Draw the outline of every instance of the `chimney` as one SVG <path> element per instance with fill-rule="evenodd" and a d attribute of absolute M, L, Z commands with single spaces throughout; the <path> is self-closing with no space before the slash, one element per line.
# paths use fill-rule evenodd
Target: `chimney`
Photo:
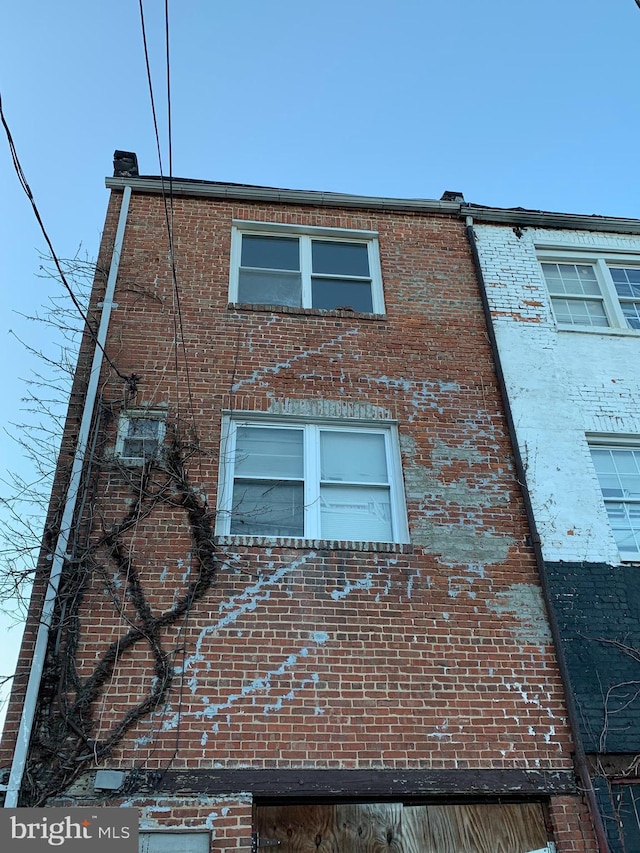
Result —
<path fill-rule="evenodd" d="M 442 195 L 440 201 L 447 201 L 464 202 L 464 197 L 462 193 L 457 191 L 445 191 Z"/>
<path fill-rule="evenodd" d="M 134 152 L 116 150 L 114 153 L 113 166 L 114 164 L 114 177 L 137 177 L 139 174 L 137 156 Z"/>

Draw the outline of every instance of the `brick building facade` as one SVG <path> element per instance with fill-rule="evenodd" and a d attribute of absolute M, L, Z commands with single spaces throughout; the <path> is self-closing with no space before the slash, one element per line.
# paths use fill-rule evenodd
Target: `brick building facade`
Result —
<path fill-rule="evenodd" d="M 45 549 L 3 743 L 3 764 L 14 766 L 8 793 L 22 803 L 115 804 L 137 807 L 146 850 L 161 850 L 169 831 L 172 850 L 247 850 L 277 841 L 282 849 L 403 850 L 535 850 L 553 841 L 559 853 L 584 853 L 597 849 L 590 818 L 575 781 L 572 738 L 494 366 L 474 263 L 459 200 L 403 201 L 176 180 L 171 185 L 132 174 L 107 180 L 111 195 L 90 311 L 94 332 L 85 334 L 48 525 L 53 554 Z M 43 649 L 41 678 L 31 680 L 33 725 L 23 711 L 26 677 L 38 642 Z M 49 628 L 37 630 L 51 564 L 59 566 Z M 31 746 L 17 761 L 13 749 L 21 719 Z"/>

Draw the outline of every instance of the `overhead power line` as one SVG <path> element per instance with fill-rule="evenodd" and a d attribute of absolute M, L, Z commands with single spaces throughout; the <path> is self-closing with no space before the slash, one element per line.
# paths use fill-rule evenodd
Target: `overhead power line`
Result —
<path fill-rule="evenodd" d="M 164 2 L 165 30 L 166 79 L 166 92 L 167 106 L 169 170 L 167 183 L 168 187 L 168 198 L 166 192 L 159 131 L 149 56 L 143 0 L 139 0 L 139 9 L 148 86 L 151 104 L 152 114 L 161 182 L 161 187 L 169 246 L 170 264 L 176 311 L 174 319 L 174 343 L 176 358 L 176 381 L 178 377 L 178 345 L 182 349 L 184 361 L 189 407 L 193 424 L 194 434 L 197 438 L 197 430 L 191 383 L 190 372 L 185 340 L 180 291 L 175 260 L 173 229 L 174 206 L 173 185 L 172 136 L 171 105 L 171 79 L 169 39 L 169 17 L 168 0 Z"/>
<path fill-rule="evenodd" d="M 21 186 L 30 202 L 37 221 L 57 270 L 61 281 L 84 323 L 93 341 L 101 350 L 105 359 L 120 379 L 126 382 L 130 379 L 121 373 L 107 354 L 97 338 L 89 323 L 88 318 L 68 282 L 63 269 L 44 224 L 33 194 L 19 159 L 14 141 L 4 113 L 1 93 L 0 96 L 0 117 L 8 142 L 14 168 Z"/>

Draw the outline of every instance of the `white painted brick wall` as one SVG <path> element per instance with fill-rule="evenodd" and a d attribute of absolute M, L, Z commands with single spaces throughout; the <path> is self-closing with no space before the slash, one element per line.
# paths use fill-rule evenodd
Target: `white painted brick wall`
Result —
<path fill-rule="evenodd" d="M 614 564 L 620 563 L 585 437 L 589 433 L 611 436 L 637 437 L 640 446 L 640 332 L 615 330 L 581 331 L 558 330 L 553 319 L 548 292 L 535 251 L 540 248 L 557 248 L 633 252 L 640 260 L 640 237 L 562 230 L 525 229 L 519 238 L 509 226 L 475 225 L 478 248 L 519 443 L 528 474 L 528 482 L 545 559 L 552 561 L 604 561 Z"/>

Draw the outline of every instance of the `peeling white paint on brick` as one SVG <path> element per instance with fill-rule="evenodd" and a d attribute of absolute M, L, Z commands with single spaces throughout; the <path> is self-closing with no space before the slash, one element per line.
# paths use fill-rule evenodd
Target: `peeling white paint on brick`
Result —
<path fill-rule="evenodd" d="M 252 805 L 252 795 L 246 792 L 240 792 L 236 794 L 212 796 L 191 794 L 187 797 L 175 796 L 154 798 L 148 795 L 127 798 L 118 804 L 120 808 L 137 808 L 140 812 L 140 818 L 139 827 L 141 831 L 168 828 L 164 816 L 175 811 L 179 813 L 179 809 L 187 809 L 191 816 L 195 808 L 204 812 L 203 817 L 197 819 L 191 818 L 185 827 L 191 830 L 206 829 L 214 831 L 215 838 L 215 821 L 219 816 L 226 817 L 232 808 L 239 805 Z"/>
<path fill-rule="evenodd" d="M 214 623 L 202 629 L 197 640 L 194 654 L 185 661 L 183 672 L 193 671 L 189 683 L 192 693 L 196 692 L 198 673 L 196 664 L 205 660 L 206 656 L 202 652 L 202 645 L 206 637 L 219 631 L 231 625 L 247 613 L 255 611 L 260 604 L 269 600 L 272 589 L 279 587 L 285 577 L 299 568 L 307 561 L 316 557 L 315 552 L 308 552 L 296 560 L 278 567 L 270 574 L 264 574 L 254 583 L 246 587 L 240 594 L 222 602 L 219 607 L 220 619 Z M 270 563 L 270 568 L 274 568 L 274 563 Z"/>
<path fill-rule="evenodd" d="M 235 393 L 245 386 L 254 384 L 261 380 L 267 376 L 279 374 L 281 370 L 288 369 L 302 360 L 315 356 L 320 355 L 330 348 L 340 347 L 344 340 L 358 335 L 360 329 L 354 328 L 330 340 L 323 343 L 317 348 L 304 351 L 295 355 L 288 359 L 257 369 L 249 376 L 236 382 L 232 386 L 231 390 Z M 339 349 L 336 358 L 342 358 L 342 353 Z"/>
<path fill-rule="evenodd" d="M 510 227 L 477 225 L 478 247 L 518 440 L 527 470 L 527 480 L 545 559 L 552 561 L 588 561 L 618 564 L 620 560 L 589 453 L 587 435 L 640 437 L 640 372 L 637 367 L 640 336 L 631 330 L 601 329 L 594 331 L 558 330 L 552 318 L 549 296 L 535 249 L 555 247 L 562 259 L 562 248 L 633 253 L 640 258 L 640 237 L 579 231 L 527 229 L 519 240 Z"/>
<path fill-rule="evenodd" d="M 510 621 L 509 628 L 521 642 L 542 645 L 551 644 L 551 634 L 548 624 L 540 588 L 533 584 L 513 584 L 505 590 L 496 593 L 487 603 L 487 607 L 500 617 L 504 614 L 511 614 L 517 621 L 514 627 Z"/>
<path fill-rule="evenodd" d="M 353 584 L 348 580 L 342 588 L 332 590 L 330 594 L 332 599 L 336 601 L 346 597 L 355 590 L 371 590 L 373 586 L 372 572 L 367 572 L 363 577 L 359 578 Z"/>

